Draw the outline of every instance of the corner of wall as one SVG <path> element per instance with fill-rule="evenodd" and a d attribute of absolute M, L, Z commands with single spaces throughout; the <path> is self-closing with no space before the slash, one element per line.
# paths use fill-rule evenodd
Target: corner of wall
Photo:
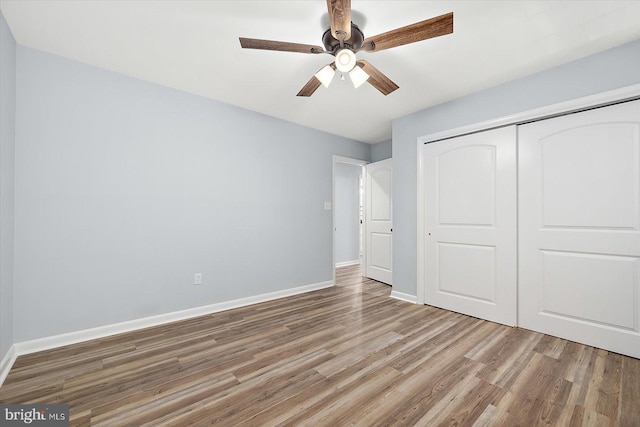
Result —
<path fill-rule="evenodd" d="M 9 349 L 5 355 L 0 361 L 0 387 L 1 387 L 9 373 L 17 357 L 15 349 L 15 345 L 12 345 Z"/>
<path fill-rule="evenodd" d="M 10 368 L 15 358 L 13 353 L 14 335 L 13 295 L 14 281 L 13 277 L 14 251 L 14 178 L 15 160 L 14 156 L 15 144 L 16 74 L 16 42 L 2 13 L 0 11 L 0 231 L 0 361 L 0 384 L 2 383 L 4 370 Z"/>
<path fill-rule="evenodd" d="M 371 145 L 371 162 L 375 162 L 385 160 L 392 157 L 392 139 Z"/>

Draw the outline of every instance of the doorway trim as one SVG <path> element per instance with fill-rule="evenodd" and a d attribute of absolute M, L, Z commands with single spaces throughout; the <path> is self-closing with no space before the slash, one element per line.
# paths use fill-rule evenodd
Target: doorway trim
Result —
<path fill-rule="evenodd" d="M 335 206 L 336 194 L 335 178 L 336 164 L 340 163 L 363 167 L 370 163 L 369 161 L 361 160 L 337 155 L 333 155 L 332 168 L 332 204 L 331 208 L 332 214 L 332 260 L 333 282 L 335 286 L 336 280 L 336 227 Z M 366 259 L 366 244 L 363 253 L 363 258 L 361 261 L 361 265 Z M 365 181 L 364 185 L 366 185 Z"/>

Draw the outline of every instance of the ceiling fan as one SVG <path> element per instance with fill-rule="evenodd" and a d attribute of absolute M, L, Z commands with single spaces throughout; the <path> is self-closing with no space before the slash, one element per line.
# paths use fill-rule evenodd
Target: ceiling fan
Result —
<path fill-rule="evenodd" d="M 296 43 L 246 38 L 240 37 L 241 48 L 282 51 L 313 54 L 329 54 L 334 56 L 336 60 L 320 69 L 306 84 L 296 96 L 310 97 L 321 85 L 328 87 L 337 70 L 343 73 L 348 73 L 356 89 L 366 81 L 386 96 L 400 87 L 365 60 L 357 60 L 355 54 L 360 51 L 375 52 L 448 34 L 453 33 L 453 12 L 367 38 L 358 27 L 351 22 L 351 0 L 326 0 L 331 27 L 325 31 L 322 37 L 323 47 Z"/>

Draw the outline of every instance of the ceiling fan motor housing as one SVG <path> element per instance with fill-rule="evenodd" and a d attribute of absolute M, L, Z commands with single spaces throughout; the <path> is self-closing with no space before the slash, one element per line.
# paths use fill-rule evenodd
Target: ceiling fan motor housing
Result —
<path fill-rule="evenodd" d="M 351 23 L 351 37 L 344 42 L 345 47 L 352 49 L 359 49 L 362 45 L 364 39 L 364 35 L 357 25 Z M 340 48 L 340 41 L 332 36 L 331 32 L 331 28 L 327 29 L 322 36 L 322 41 L 325 48 L 328 52 L 332 52 L 334 55 Z"/>

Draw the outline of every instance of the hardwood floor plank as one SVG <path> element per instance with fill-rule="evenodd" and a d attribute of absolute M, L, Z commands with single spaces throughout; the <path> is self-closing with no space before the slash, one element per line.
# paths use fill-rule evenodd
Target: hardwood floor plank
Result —
<path fill-rule="evenodd" d="M 416 425 L 449 425 L 453 426 L 464 425 L 473 425 L 488 406 L 493 404 L 505 392 L 501 388 L 483 381 L 471 375 L 451 388 L 448 394 L 435 405 L 431 409 Z"/>
<path fill-rule="evenodd" d="M 112 392 L 108 399 L 103 399 L 104 403 L 96 405 L 96 402 L 87 402 L 86 409 L 90 409 L 92 416 L 97 417 L 109 412 L 116 412 L 121 410 L 126 407 L 135 408 L 136 405 L 173 390 L 188 388 L 197 384 L 211 378 L 217 379 L 220 378 L 229 379 L 231 385 L 231 378 L 235 378 L 230 372 L 224 371 L 222 373 L 218 366 L 196 365 L 197 366 L 174 373 L 165 372 L 163 377 L 153 376 L 138 382 L 133 382 Z M 79 409 L 85 409 L 79 403 Z"/>
<path fill-rule="evenodd" d="M 520 369 L 533 355 L 533 350 L 541 338 L 540 334 L 523 333 L 515 328 L 508 328 L 504 334 L 500 334 L 499 339 L 493 342 L 493 351 L 486 351 L 479 355 L 475 355 L 474 360 L 484 363 L 485 367 L 479 372 L 478 377 L 489 383 L 503 386 L 507 384 L 511 378 L 518 374 Z"/>
<path fill-rule="evenodd" d="M 319 425 L 330 426 L 339 426 L 346 425 L 350 419 L 353 408 L 357 408 L 362 406 L 376 395 L 383 394 L 390 390 L 395 380 L 403 374 L 390 367 L 384 366 L 382 369 L 378 370 L 369 378 L 357 384 L 357 393 L 353 392 L 353 388 L 346 388 L 326 399 L 322 401 L 317 405 L 321 409 L 313 414 L 315 408 L 312 407 L 308 414 L 304 414 L 301 420 L 292 420 L 284 425 L 294 426 L 298 425 L 307 426 L 314 426 Z"/>
<path fill-rule="evenodd" d="M 557 418 L 561 416 L 561 411 L 551 411 L 553 405 L 560 406 L 564 406 L 571 390 L 571 383 L 562 378 L 561 367 L 555 359 L 549 356 L 541 355 L 538 360 L 535 370 L 530 371 L 526 386 L 519 390 L 522 397 L 519 401 L 514 401 L 508 410 L 513 417 L 517 419 L 528 419 L 536 423 L 540 423 L 553 424 Z M 520 384 L 524 386 L 525 382 Z"/>
<path fill-rule="evenodd" d="M 131 362 L 144 359 L 148 360 L 159 356 L 163 358 L 176 357 L 198 351 L 207 350 L 215 347 L 217 343 L 210 334 L 202 336 L 191 337 L 188 339 L 176 340 L 176 342 L 169 341 L 165 341 L 156 345 L 146 345 L 129 352 L 103 358 L 103 365 L 104 369 L 115 367 Z"/>
<path fill-rule="evenodd" d="M 460 389 L 456 388 L 456 384 L 465 383 L 467 379 L 474 378 L 476 373 L 482 368 L 482 364 L 465 358 L 454 358 L 455 363 L 442 364 L 439 369 L 433 370 L 427 378 L 426 384 L 420 384 L 418 380 L 424 373 L 418 370 L 411 376 L 415 378 L 409 383 L 414 386 L 410 388 L 406 387 L 407 381 L 398 388 L 407 398 L 404 404 L 394 409 L 383 423 L 389 425 L 425 425 L 430 416 L 439 415 L 439 408 L 445 408 L 451 396 L 450 391 L 454 388 L 456 395 Z"/>
<path fill-rule="evenodd" d="M 431 361 L 435 357 L 442 356 L 442 360 L 446 362 L 451 357 L 463 357 L 463 355 L 458 353 L 460 348 L 466 348 L 468 352 L 470 346 L 475 342 L 463 338 L 481 339 L 491 333 L 496 328 L 501 326 L 494 324 L 489 324 L 484 321 L 475 318 L 465 317 L 451 327 L 425 341 L 423 346 L 394 360 L 392 366 L 404 373 L 409 373 L 417 369 L 419 370 L 424 368 L 431 369 L 439 365 L 439 362 L 435 364 Z"/>
<path fill-rule="evenodd" d="M 228 390 L 232 384 L 238 384 L 237 380 L 231 373 L 215 379 L 206 378 L 187 388 L 180 388 L 161 394 L 154 398 L 144 401 L 136 401 L 123 408 L 117 408 L 113 411 L 104 413 L 94 418 L 92 413 L 91 423 L 94 426 L 139 425 L 145 422 L 151 421 L 168 414 L 172 414 L 179 409 L 186 407 L 222 390 Z"/>
<path fill-rule="evenodd" d="M 606 416 L 610 419 L 615 419 L 618 415 L 621 387 L 621 378 L 622 356 L 614 353 L 608 353 L 605 363 L 602 380 L 599 386 L 598 395 L 595 408 L 596 412 Z M 640 400 L 638 404 L 640 407 Z"/>
<path fill-rule="evenodd" d="M 175 361 L 168 363 L 155 364 L 153 368 L 137 374 L 132 375 L 127 380 L 124 386 L 119 377 L 115 378 L 111 381 L 104 381 L 96 383 L 87 383 L 72 387 L 66 387 L 62 390 L 48 395 L 39 395 L 32 403 L 38 401 L 54 403 L 59 403 L 74 402 L 74 407 L 79 411 L 95 408 L 96 401 L 103 399 L 116 399 L 118 395 L 125 391 L 135 387 L 139 384 L 148 387 L 148 383 L 147 378 L 156 378 L 159 373 L 166 375 L 173 375 L 179 371 L 179 365 Z M 139 393 L 136 397 L 140 397 Z"/>
<path fill-rule="evenodd" d="M 585 413 L 584 407 L 583 407 L 579 405 L 575 405 L 573 408 L 572 416 L 570 420 L 569 425 L 571 427 L 580 427 L 584 425 L 584 421 Z"/>
<path fill-rule="evenodd" d="M 72 356 L 58 357 L 53 358 L 58 362 L 54 365 L 51 358 L 32 363 L 26 367 L 12 369 L 12 381 L 23 381 L 29 378 L 37 377 L 41 382 L 45 375 L 50 375 L 53 368 L 57 374 L 63 371 L 68 371 L 73 372 L 81 370 L 80 366 L 86 366 L 92 362 L 101 361 L 105 358 L 132 352 L 136 350 L 136 344 L 128 343 L 115 346 L 101 347 L 89 352 L 76 354 Z"/>
<path fill-rule="evenodd" d="M 547 335 L 543 335 L 541 339 L 535 349 L 533 350 L 549 357 L 555 358 L 557 359 L 560 355 L 567 341 L 560 338 L 554 337 Z"/>
<path fill-rule="evenodd" d="M 252 393 L 262 393 L 264 384 L 274 379 L 277 382 L 308 369 L 315 364 L 320 363 L 334 356 L 324 350 L 320 350 L 310 354 L 307 354 L 290 361 L 280 361 L 279 365 L 247 380 L 241 382 L 234 388 L 215 394 L 206 397 L 197 402 L 182 407 L 164 417 L 153 421 L 151 425 L 160 425 L 167 423 L 174 425 L 183 425 L 210 420 L 214 422 L 219 422 L 219 413 L 223 408 L 241 406 L 245 403 L 247 398 L 252 399 Z"/>
<path fill-rule="evenodd" d="M 595 411 L 591 411 L 587 410 L 585 413 L 583 420 L 583 426 L 594 427 L 615 427 L 616 423 L 611 419 Z"/>
<path fill-rule="evenodd" d="M 586 390 L 583 406 L 586 408 L 595 408 L 600 392 L 600 386 L 602 382 L 606 361 L 607 351 L 598 349 L 595 354 L 595 360 L 592 373 L 589 381 L 585 386 L 585 392 Z"/>
<path fill-rule="evenodd" d="M 330 377 L 369 355 L 385 348 L 402 338 L 402 336 L 392 331 L 390 331 L 378 336 L 377 331 L 374 336 L 364 337 L 362 341 L 354 340 L 355 342 L 347 347 L 341 346 L 338 350 L 334 348 L 329 351 L 337 356 L 317 367 L 315 369 L 326 377 Z"/>
<path fill-rule="evenodd" d="M 39 376 L 33 376 L 20 381 L 14 381 L 8 384 L 4 384 L 0 389 L 0 397 L 4 394 L 9 395 L 18 400 L 28 400 L 30 395 L 40 396 L 49 392 L 58 392 L 63 389 L 65 381 L 85 374 L 99 371 L 102 367 L 102 361 L 98 360 L 64 369 L 57 370 L 53 368 L 48 372 Z"/>
<path fill-rule="evenodd" d="M 481 341 L 466 354 L 465 357 L 477 361 L 486 360 L 490 360 L 492 352 L 500 351 L 498 343 L 505 339 L 508 335 L 512 333 L 511 328 L 497 328 L 494 332 L 485 339 Z"/>
<path fill-rule="evenodd" d="M 273 387 L 263 387 L 259 394 L 254 392 L 248 393 L 243 405 L 236 405 L 223 411 L 215 411 L 215 415 L 222 425 L 239 425 L 246 424 L 263 425 L 264 412 L 274 405 L 287 401 L 292 397 L 307 389 L 312 389 L 326 378 L 311 369 L 307 369 L 295 375 L 289 377 L 284 381 L 274 381 Z"/>
<path fill-rule="evenodd" d="M 618 418 L 621 426 L 627 427 L 636 426 L 640 426 L 640 406 L 638 402 L 640 402 L 640 360 L 626 357 L 623 357 L 622 363 L 621 382 L 621 395 Z"/>
<path fill-rule="evenodd" d="M 590 346 L 581 345 L 581 350 L 578 356 L 576 361 L 571 365 L 567 371 L 566 379 L 576 384 L 583 384 L 587 371 L 591 357 L 595 349 Z"/>
<path fill-rule="evenodd" d="M 391 287 L 362 277 L 358 266 L 338 268 L 336 286 L 317 291 L 18 357 L 0 392 L 0 403 L 69 403 L 71 426 L 167 425 L 280 426 L 398 426 L 417 425 L 498 426 L 585 426 L 589 425 L 640 426 L 640 360 L 526 330 L 509 327 L 433 307 L 412 304 L 389 298 Z"/>
<path fill-rule="evenodd" d="M 277 405 L 269 409 L 264 415 L 263 419 L 270 420 L 264 425 L 278 425 L 300 414 L 308 414 L 309 408 L 317 404 L 324 399 L 329 399 L 337 393 L 344 393 L 345 390 L 355 388 L 362 382 L 373 376 L 386 365 L 387 352 L 378 352 L 369 355 L 358 362 L 337 373 L 315 387 L 300 394 L 294 398 L 285 405 Z"/>

